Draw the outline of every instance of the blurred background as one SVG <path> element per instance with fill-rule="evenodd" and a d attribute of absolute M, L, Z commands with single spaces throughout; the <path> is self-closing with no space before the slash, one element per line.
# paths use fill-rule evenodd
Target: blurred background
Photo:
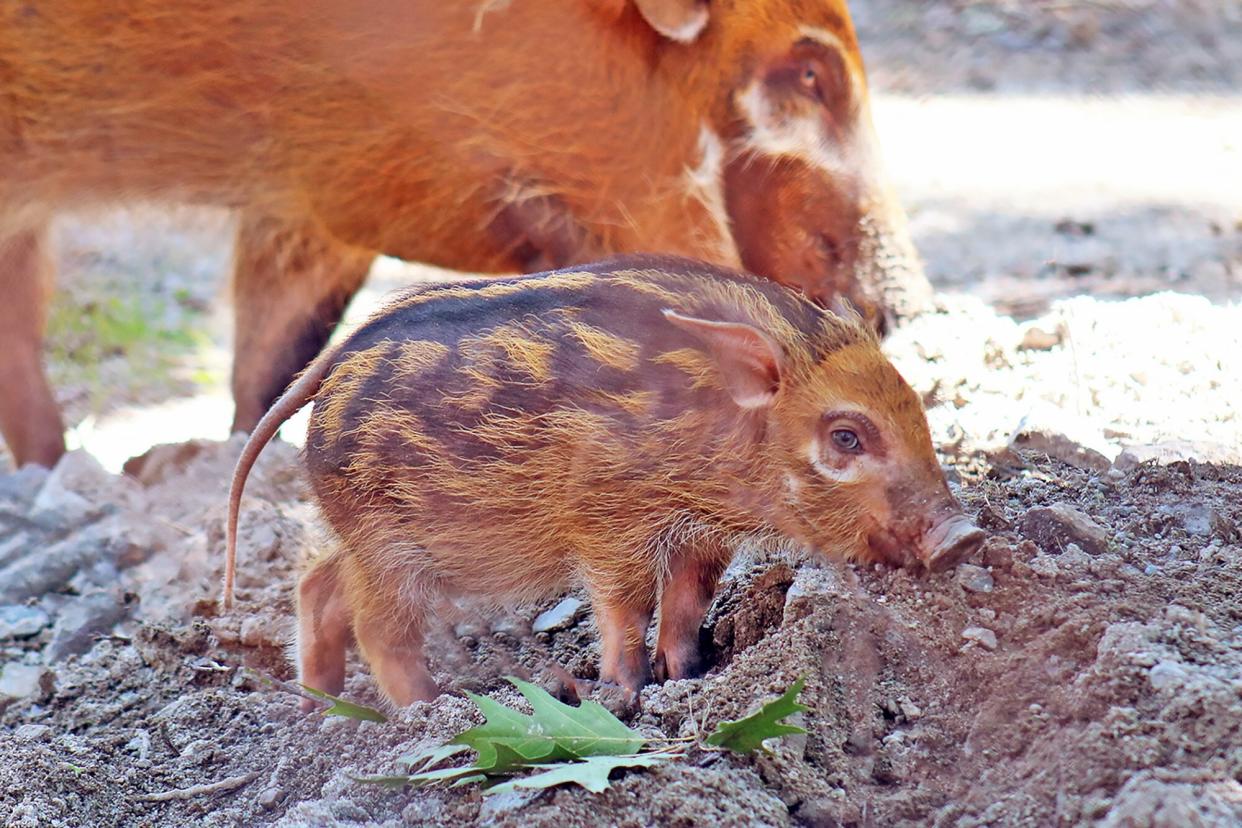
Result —
<path fill-rule="evenodd" d="M 1056 418 L 1051 429 L 1110 457 L 1129 443 L 1176 439 L 1242 444 L 1238 420 L 1242 276 L 1242 5 L 1235 0 L 854 0 L 851 5 L 870 77 L 874 115 L 890 175 L 909 214 L 913 235 L 948 313 L 896 336 L 889 351 L 928 398 L 956 402 L 933 420 L 940 440 L 981 446 L 1008 439 L 1035 420 Z M 154 443 L 224 437 L 232 406 L 227 390 L 230 330 L 226 291 L 233 223 L 224 212 L 146 208 L 63 218 L 57 227 L 60 282 L 48 337 L 49 369 L 72 430 L 69 447 L 86 446 L 112 470 Z M 381 259 L 349 319 L 365 315 L 379 296 L 423 270 Z"/>

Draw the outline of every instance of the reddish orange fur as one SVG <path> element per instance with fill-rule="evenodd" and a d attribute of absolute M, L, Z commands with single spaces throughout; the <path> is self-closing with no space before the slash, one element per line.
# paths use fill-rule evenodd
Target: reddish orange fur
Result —
<path fill-rule="evenodd" d="M 800 287 L 826 302 L 841 294 L 878 319 L 891 250 L 909 251 L 899 211 L 876 174 L 862 66 L 844 0 L 722 0 L 710 4 L 711 23 L 689 46 L 662 37 L 626 0 L 540 0 L 519 3 L 196 0 L 169 5 L 152 0 L 50 0 L 0 3 L 0 241 L 37 231 L 56 211 L 137 200 L 218 205 L 242 210 L 234 281 L 238 320 L 234 428 L 246 430 L 322 345 L 376 252 L 466 270 L 509 273 L 565 265 L 620 251 L 663 251 L 746 268 Z M 59 420 L 49 415 L 37 354 L 39 331 L 0 326 L 0 348 L 27 390 L 0 399 L 0 423 L 18 460 L 47 462 L 59 454 Z M 840 155 L 841 168 L 828 171 L 793 157 L 772 158 L 752 140 L 737 100 L 744 88 L 774 78 L 772 117 L 812 118 L 821 137 L 802 141 Z M 817 104 L 790 90 L 789 55 L 808 27 L 839 44 L 826 48 L 849 76 Z M 705 8 L 703 3 L 643 0 L 647 17 L 669 25 Z M 38 319 L 39 303 L 26 289 L 4 288 L 15 314 Z M 34 277 L 32 267 L 5 261 L 0 286 Z"/>
<path fill-rule="evenodd" d="M 791 539 L 825 554 L 915 564 L 967 552 L 979 538 L 962 534 L 965 524 L 935 458 L 920 400 L 881 353 L 874 335 L 859 319 L 833 317 L 783 287 L 685 260 L 637 257 L 478 287 L 446 285 L 396 300 L 315 365 L 263 420 L 244 450 L 231 490 L 228 571 L 232 573 L 237 509 L 246 473 L 261 447 L 294 409 L 314 398 L 305 454 L 315 497 L 338 542 L 303 578 L 299 650 L 304 678 L 337 686 L 335 677 L 347 631 L 317 608 L 339 599 L 383 691 L 400 705 L 435 693 L 421 657 L 421 628 L 438 595 L 463 595 L 500 603 L 529 600 L 581 583 L 591 595 L 604 647 L 601 677 L 636 690 L 652 676 L 643 637 L 658 603 L 662 617 L 656 658 L 661 677 L 683 678 L 698 669 L 697 628 L 738 539 L 755 536 Z M 823 445 L 826 413 L 838 411 L 869 423 L 872 456 L 837 456 Z M 445 346 L 431 362 L 420 344 L 415 365 L 406 363 L 407 344 L 433 338 Z M 629 344 L 632 360 L 610 365 L 615 350 L 596 347 L 603 335 Z M 547 380 L 533 381 L 525 363 L 532 350 L 543 354 Z M 948 551 L 928 539 L 943 526 L 959 527 Z M 699 354 L 701 362 L 667 359 L 669 353 Z M 568 334 L 586 326 L 599 334 L 584 340 Z M 459 403 L 473 387 L 470 407 Z"/>

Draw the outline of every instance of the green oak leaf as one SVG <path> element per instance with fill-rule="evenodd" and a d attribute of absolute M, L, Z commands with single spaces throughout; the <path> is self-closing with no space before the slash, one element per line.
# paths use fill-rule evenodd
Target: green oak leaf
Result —
<path fill-rule="evenodd" d="M 486 723 L 457 735 L 449 743 L 468 746 L 477 752 L 476 770 L 491 771 L 506 764 L 506 757 L 497 754 L 500 745 L 521 757 L 525 764 L 569 761 L 590 756 L 635 754 L 645 743 L 644 737 L 626 726 L 599 703 L 587 700 L 575 707 L 562 703 L 537 686 L 513 677 L 506 677 L 526 699 L 532 708 L 532 714 L 526 714 L 507 707 L 489 698 L 471 693 L 467 694 L 485 716 Z"/>
<path fill-rule="evenodd" d="M 305 691 L 315 697 L 332 702 L 331 706 L 322 712 L 324 716 L 340 716 L 361 721 L 386 722 L 388 718 L 379 711 L 369 707 L 351 702 L 305 685 L 298 685 Z"/>
<path fill-rule="evenodd" d="M 579 761 L 556 764 L 537 764 L 528 766 L 542 772 L 526 776 L 518 777 L 486 789 L 483 794 L 490 795 L 514 790 L 518 788 L 544 789 L 564 784 L 576 784 L 593 793 L 601 792 L 610 786 L 609 774 L 618 768 L 651 767 L 669 759 L 670 754 L 649 753 L 638 755 L 594 755 Z"/>
<path fill-rule="evenodd" d="M 707 740 L 707 744 L 746 754 L 762 748 L 765 740 L 785 735 L 806 733 L 802 727 L 782 723 L 781 719 L 810 709 L 796 701 L 805 684 L 805 677 L 801 677 L 780 697 L 763 705 L 757 712 L 737 720 L 721 722 Z"/>

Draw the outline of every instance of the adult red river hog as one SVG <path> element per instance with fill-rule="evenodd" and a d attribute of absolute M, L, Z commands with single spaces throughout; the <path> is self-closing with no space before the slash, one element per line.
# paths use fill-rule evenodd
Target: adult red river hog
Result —
<path fill-rule="evenodd" d="M 18 463 L 53 464 L 64 451 L 62 419 L 40 362 L 47 297 L 45 228 L 58 211 L 127 202 L 186 203 L 236 208 L 234 430 L 250 430 L 290 381 L 320 350 L 378 253 L 467 271 L 530 272 L 629 251 L 661 251 L 739 267 L 802 289 L 825 305 L 844 297 L 880 329 L 921 305 L 929 294 L 898 209 L 879 172 L 862 63 L 845 0 L 718 0 L 554 0 L 447 2 L 420 0 L 190 0 L 172 5 L 154 0 L 48 0 L 0 3 L 0 429 Z"/>

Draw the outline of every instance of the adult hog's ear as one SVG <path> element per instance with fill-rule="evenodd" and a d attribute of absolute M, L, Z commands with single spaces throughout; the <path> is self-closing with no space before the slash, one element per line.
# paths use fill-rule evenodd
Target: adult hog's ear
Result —
<path fill-rule="evenodd" d="M 706 26 L 709 18 L 709 9 L 707 0 L 633 0 L 643 17 L 652 28 L 669 39 L 682 43 L 692 43 Z"/>
<path fill-rule="evenodd" d="M 712 356 L 719 369 L 727 390 L 735 402 L 742 408 L 751 409 L 770 405 L 778 390 L 782 379 L 782 353 L 780 347 L 759 329 L 747 324 L 707 320 L 683 315 L 665 308 L 662 313 L 671 323 L 694 336 Z"/>

